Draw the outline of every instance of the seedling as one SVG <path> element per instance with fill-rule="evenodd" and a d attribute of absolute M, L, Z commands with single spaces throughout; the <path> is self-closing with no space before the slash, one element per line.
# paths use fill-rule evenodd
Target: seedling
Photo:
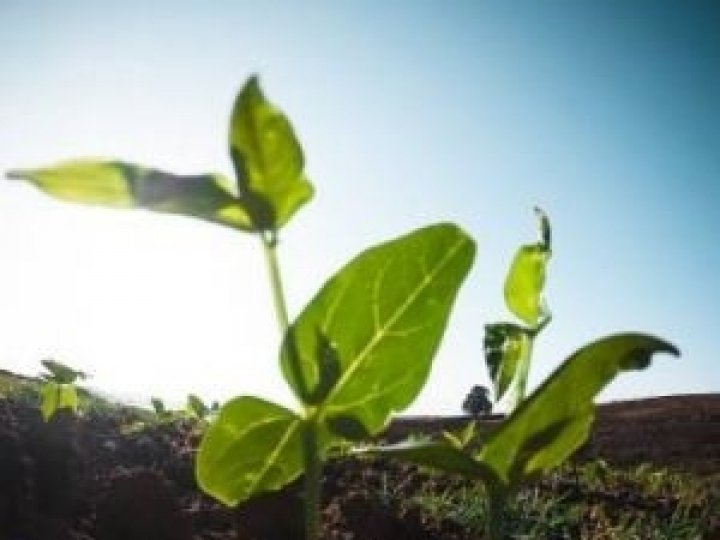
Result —
<path fill-rule="evenodd" d="M 443 470 L 477 478 L 484 482 L 488 496 L 489 535 L 492 540 L 501 538 L 500 522 L 507 500 L 524 484 L 560 465 L 587 440 L 594 417 L 593 399 L 619 372 L 648 367 L 653 352 L 679 353 L 674 346 L 656 338 L 640 334 L 619 334 L 601 339 L 582 348 L 569 358 L 525 401 L 525 390 L 533 338 L 550 322 L 550 316 L 541 295 L 545 280 L 546 264 L 550 254 L 550 223 L 544 212 L 536 209 L 540 224 L 540 241 L 536 244 L 522 246 L 515 256 L 505 284 L 505 299 L 509 309 L 530 326 L 525 327 L 512 323 L 500 323 L 486 326 L 485 347 L 486 361 L 495 386 L 496 400 L 513 384 L 517 385 L 514 403 L 518 406 L 499 428 L 478 449 L 446 435 L 438 442 L 406 443 L 372 450 Z"/>
<path fill-rule="evenodd" d="M 549 220 L 544 211 L 536 207 L 535 212 L 538 219 L 539 239 L 536 243 L 523 245 L 516 252 L 507 275 L 504 287 L 504 298 L 507 308 L 523 323 L 509 322 L 502 322 L 485 325 L 484 349 L 487 368 L 494 386 L 495 402 L 500 401 L 509 390 L 513 390 L 508 406 L 511 410 L 517 407 L 525 398 L 533 345 L 535 338 L 550 322 L 551 316 L 544 299 L 543 293 L 546 277 L 546 268 L 551 255 L 551 229 Z"/>
<path fill-rule="evenodd" d="M 40 361 L 48 372 L 40 374 L 44 382 L 40 389 L 41 399 L 41 414 L 46 422 L 60 409 L 69 409 L 76 413 L 79 405 L 79 399 L 75 383 L 78 380 L 87 378 L 87 374 L 50 359 Z"/>
<path fill-rule="evenodd" d="M 628 333 L 607 337 L 585 346 L 571 356 L 523 402 L 485 442 L 478 450 L 471 451 L 446 440 L 434 442 L 407 443 L 377 448 L 370 450 L 438 469 L 479 479 L 484 483 L 488 494 L 489 535 L 492 540 L 501 538 L 500 526 L 502 513 L 509 497 L 516 493 L 523 484 L 535 479 L 566 461 L 587 439 L 594 417 L 593 397 L 619 373 L 628 370 L 643 369 L 649 365 L 652 354 L 659 352 L 678 354 L 677 348 L 668 343 L 648 335 Z"/>
<path fill-rule="evenodd" d="M 156 417 L 160 421 L 166 421 L 172 419 L 174 415 L 172 411 L 168 409 L 162 399 L 153 396 L 150 400 L 152 407 Z"/>
<path fill-rule="evenodd" d="M 215 401 L 208 405 L 198 396 L 194 394 L 188 394 L 187 401 L 184 412 L 184 415 L 203 427 L 207 426 L 219 411 L 220 407 L 219 403 Z"/>
<path fill-rule="evenodd" d="M 300 404 L 296 411 L 254 396 L 240 396 L 225 403 L 205 433 L 197 454 L 196 475 L 200 487 L 227 505 L 236 505 L 264 492 L 280 489 L 304 473 L 306 540 L 318 538 L 321 464 L 335 448 L 344 448 L 348 440 L 362 440 L 383 430 L 393 413 L 408 408 L 423 387 L 446 326 L 457 293 L 474 260 L 475 243 L 461 228 L 447 222 L 431 225 L 366 250 L 330 278 L 292 323 L 288 317 L 277 252 L 281 230 L 297 210 L 313 196 L 313 189 L 304 174 L 303 152 L 287 117 L 266 100 L 255 77 L 250 79 L 238 94 L 230 120 L 229 151 L 235 174 L 235 183 L 218 174 L 179 176 L 121 161 L 71 161 L 48 168 L 10 172 L 8 177 L 26 180 L 54 196 L 71 201 L 125 208 L 132 207 L 190 216 L 257 235 L 265 252 L 281 340 L 279 355 L 281 372 Z M 523 478 L 566 458 L 567 451 L 587 435 L 592 399 L 598 388 L 621 370 L 646 365 L 652 352 L 660 350 L 676 351 L 671 345 L 644 335 L 629 335 L 605 339 L 562 367 L 563 375 L 552 378 L 517 410 L 512 421 L 492 437 L 475 458 L 450 445 L 417 445 L 408 456 L 414 458 L 438 452 L 456 468 L 485 478 L 498 502 Z M 523 286 L 509 294 L 522 300 Z M 524 262 L 517 273 L 524 277 Z M 549 227 L 544 241 L 549 247 Z M 564 392 L 572 388 L 573 398 Z"/>

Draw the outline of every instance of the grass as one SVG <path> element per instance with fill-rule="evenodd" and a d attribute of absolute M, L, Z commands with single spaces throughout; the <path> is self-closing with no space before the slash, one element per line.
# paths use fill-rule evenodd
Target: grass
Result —
<path fill-rule="evenodd" d="M 720 514 L 720 481 L 718 477 L 703 478 L 689 474 L 656 468 L 649 464 L 626 468 L 612 467 L 606 463 L 591 462 L 577 467 L 568 465 L 548 480 L 522 489 L 513 503 L 508 507 L 503 520 L 503 535 L 514 540 L 529 540 L 538 538 L 604 540 L 700 540 L 710 538 L 711 531 L 717 532 L 718 523 L 712 521 Z M 411 504 L 422 508 L 438 518 L 450 519 L 472 530 L 483 532 L 486 521 L 485 491 L 481 485 L 455 485 L 443 490 L 434 490 L 431 482 L 412 497 Z"/>

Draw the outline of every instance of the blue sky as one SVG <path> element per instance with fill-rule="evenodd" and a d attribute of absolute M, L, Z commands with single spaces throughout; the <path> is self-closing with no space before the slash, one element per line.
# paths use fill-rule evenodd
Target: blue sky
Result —
<path fill-rule="evenodd" d="M 288 113 L 302 142 L 317 196 L 284 231 L 280 253 L 291 312 L 296 314 L 330 274 L 363 248 L 431 222 L 450 220 L 462 225 L 479 243 L 477 262 L 463 289 L 428 384 L 411 412 L 455 413 L 472 384 L 487 384 L 482 351 L 483 324 L 507 318 L 501 292 L 505 271 L 519 243 L 535 240 L 534 205 L 544 207 L 554 225 L 554 254 L 548 274 L 547 299 L 555 319 L 536 345 L 531 385 L 537 384 L 561 359 L 589 340 L 614 331 L 639 330 L 664 336 L 682 348 L 682 359 L 659 358 L 649 371 L 622 377 L 603 393 L 602 399 L 720 390 L 719 352 L 714 337 L 720 294 L 720 218 L 716 208 L 720 199 L 720 12 L 716 3 L 691 1 L 397 2 L 264 1 L 222 2 L 43 2 L 6 0 L 0 4 L 0 72 L 0 170 L 43 165 L 76 156 L 116 157 L 177 172 L 231 171 L 226 148 L 227 120 L 234 95 L 247 77 L 257 72 L 267 96 Z M 277 368 L 277 333 L 257 239 L 187 219 L 57 204 L 22 183 L 2 182 L 0 186 L 0 286 L 1 366 L 35 374 L 41 358 L 51 356 L 93 373 L 93 384 L 112 391 L 179 399 L 192 390 L 212 399 L 253 392 L 292 403 Z"/>

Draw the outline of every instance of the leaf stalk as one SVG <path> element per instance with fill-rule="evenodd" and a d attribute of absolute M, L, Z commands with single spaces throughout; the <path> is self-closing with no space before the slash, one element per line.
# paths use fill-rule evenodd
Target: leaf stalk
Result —
<path fill-rule="evenodd" d="M 278 243 L 277 233 L 273 231 L 265 231 L 260 234 L 261 239 L 268 269 L 276 316 L 280 332 L 283 338 L 289 327 L 289 320 L 284 293 L 283 284 L 278 261 L 276 248 Z"/>

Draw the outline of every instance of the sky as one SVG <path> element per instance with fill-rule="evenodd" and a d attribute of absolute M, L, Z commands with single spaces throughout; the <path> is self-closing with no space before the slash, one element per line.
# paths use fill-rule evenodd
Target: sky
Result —
<path fill-rule="evenodd" d="M 648 371 L 623 375 L 601 394 L 601 401 L 660 395 L 720 391 L 719 349 L 715 336 L 720 295 L 720 51 L 720 7 L 713 1 L 417 1 L 136 1 L 117 2 L 5 0 L 0 3 L 0 170 L 44 166 L 75 157 L 117 158 L 178 173 L 233 172 L 227 153 L 227 124 L 234 96 L 247 78 L 256 73 L 267 96 L 289 115 L 306 154 L 306 171 L 317 193 L 282 232 L 279 254 L 291 317 L 299 312 L 330 275 L 363 249 L 430 223 L 452 221 L 464 228 L 479 244 L 475 266 L 463 286 L 426 387 L 408 411 L 415 414 L 456 414 L 473 384 L 489 384 L 482 351 L 484 324 L 512 319 L 503 304 L 501 284 L 517 246 L 536 240 L 535 204 L 547 211 L 553 226 L 553 252 L 545 295 L 554 319 L 535 345 L 529 387 L 534 387 L 574 350 L 601 336 L 620 331 L 641 331 L 664 337 L 681 348 L 682 358 L 659 356 Z M 38 374 L 41 359 L 51 357 L 92 374 L 88 384 L 114 394 L 142 399 L 155 395 L 177 403 L 190 392 L 221 401 L 240 394 L 261 395 L 288 405 L 295 403 L 277 368 L 279 338 L 260 243 L 255 237 L 188 218 L 86 207 L 54 201 L 27 184 L 2 180 L 0 192 L 0 368 Z"/>

